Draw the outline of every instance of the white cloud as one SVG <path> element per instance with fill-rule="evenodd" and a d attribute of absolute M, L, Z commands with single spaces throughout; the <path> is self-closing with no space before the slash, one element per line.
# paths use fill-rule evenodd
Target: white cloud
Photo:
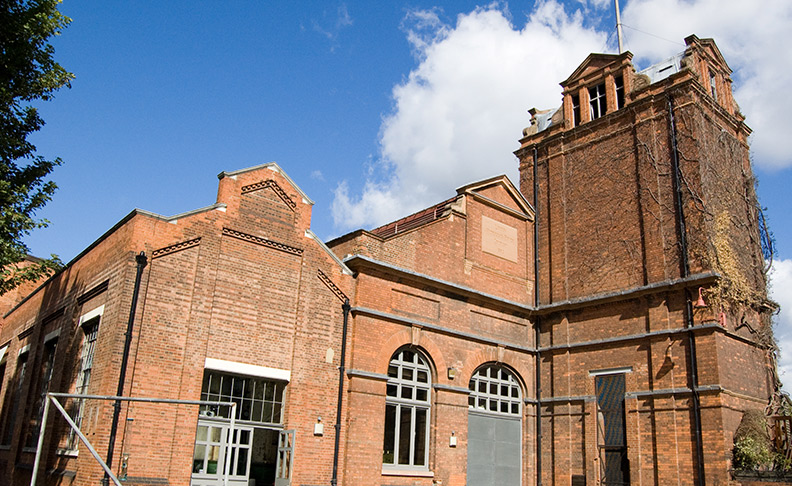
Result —
<path fill-rule="evenodd" d="M 380 132 L 380 156 L 361 193 L 344 185 L 338 187 L 332 212 L 338 232 L 386 223 L 449 197 L 455 188 L 472 181 L 505 173 L 517 184 L 517 162 L 511 152 L 517 148 L 522 128 L 529 124 L 528 107 L 555 108 L 561 103 L 560 83 L 592 52 L 601 51 L 612 38 L 612 21 L 603 21 L 603 32 L 588 26 L 609 16 L 610 0 L 581 0 L 567 4 L 578 10 L 569 11 L 557 0 L 538 1 L 530 15 L 516 26 L 505 6 L 497 3 L 457 17 L 455 26 L 442 22 L 439 10 L 411 11 L 404 20 L 404 29 L 418 64 L 393 90 L 393 111 L 384 117 Z M 752 148 L 755 162 L 765 168 L 792 167 L 792 138 L 785 133 L 792 107 L 792 97 L 782 95 L 781 87 L 792 84 L 792 52 L 782 40 L 792 24 L 792 3 L 788 0 L 768 0 L 759 7 L 743 0 L 632 0 L 622 2 L 626 48 L 632 51 L 639 66 L 657 62 L 684 49 L 683 38 L 690 34 L 715 38 L 733 71 L 735 95 L 753 131 Z"/>
<path fill-rule="evenodd" d="M 784 385 L 783 390 L 792 393 L 792 259 L 776 260 L 770 272 L 770 298 L 780 304 L 781 309 L 775 320 L 775 336 L 781 350 L 779 362 L 779 374 Z"/>
<path fill-rule="evenodd" d="M 433 43 L 441 40 L 450 31 L 450 27 L 443 23 L 439 16 L 441 11 L 438 7 L 430 10 L 413 10 L 408 12 L 404 20 L 403 25 L 407 34 L 407 39 L 413 50 L 413 54 L 420 59 L 424 58 L 428 47 Z"/>
<path fill-rule="evenodd" d="M 345 228 L 359 228 L 374 221 L 388 221 L 393 218 L 393 208 L 403 205 L 398 194 L 393 193 L 386 184 L 380 184 L 370 181 L 366 183 L 361 197 L 354 201 L 350 196 L 347 183 L 344 181 L 338 185 L 334 193 L 335 197 L 331 207 L 335 223 Z"/>
<path fill-rule="evenodd" d="M 331 51 L 335 49 L 338 36 L 342 29 L 352 26 L 355 23 L 350 15 L 346 3 L 341 3 L 334 14 L 329 14 L 327 11 L 323 12 L 323 17 L 321 21 L 312 18 L 312 26 L 314 31 L 322 35 L 332 42 Z"/>
<path fill-rule="evenodd" d="M 353 25 L 353 21 L 348 11 L 347 5 L 343 2 L 338 8 L 338 17 L 335 25 L 339 28 L 343 27 L 347 27 Z"/>
<path fill-rule="evenodd" d="M 769 0 L 758 3 L 741 0 L 631 0 L 623 10 L 622 21 L 625 25 L 626 47 L 641 60 L 656 61 L 682 50 L 683 46 L 674 44 L 643 33 L 648 32 L 663 38 L 678 41 L 693 33 L 702 38 L 711 37 L 715 39 L 727 62 L 734 71 L 734 95 L 754 132 L 751 142 L 755 163 L 767 169 L 792 167 L 792 139 L 787 133 L 789 114 L 792 110 L 792 98 L 781 94 L 783 88 L 792 84 L 792 51 L 784 41 L 792 25 L 792 3 L 788 0 Z"/>
<path fill-rule="evenodd" d="M 405 20 L 405 30 L 419 64 L 404 81 L 393 89 L 394 110 L 384 118 L 380 134 L 381 156 L 376 173 L 385 175 L 367 180 L 361 196 L 352 196 L 346 183 L 338 187 L 333 207 L 334 220 L 339 230 L 376 226 L 450 197 L 455 188 L 475 180 L 505 173 L 517 184 L 517 161 L 512 152 L 517 149 L 521 130 L 530 123 L 529 107 L 554 108 L 561 102 L 559 83 L 593 50 L 604 44 L 607 35 L 584 27 L 581 14 L 570 14 L 554 1 L 540 3 L 521 28 L 513 27 L 503 6 L 493 5 L 459 16 L 454 27 L 442 23 L 436 10 L 411 12 Z"/>
<path fill-rule="evenodd" d="M 607 7 L 613 8 L 613 0 L 577 0 L 582 6 L 586 7 L 590 5 L 595 8 L 600 9 Z M 623 0 L 622 4 L 625 2 Z"/>

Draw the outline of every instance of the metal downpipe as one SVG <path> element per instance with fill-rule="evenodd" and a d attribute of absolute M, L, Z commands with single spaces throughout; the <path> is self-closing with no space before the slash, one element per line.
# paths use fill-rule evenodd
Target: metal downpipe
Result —
<path fill-rule="evenodd" d="M 338 469 L 340 442 L 341 420 L 343 397 L 343 388 L 345 368 L 345 355 L 347 336 L 348 324 L 348 320 L 351 307 L 347 297 L 342 305 L 343 315 L 342 340 L 339 373 L 338 398 L 337 403 L 335 431 L 333 462 L 331 485 L 336 486 L 338 479 Z"/>
<path fill-rule="evenodd" d="M 690 377 L 694 412 L 693 416 L 696 444 L 697 468 L 697 484 L 702 485 L 706 484 L 705 478 L 700 399 L 698 388 L 697 356 L 695 338 L 693 331 L 694 322 L 691 298 L 685 289 L 685 322 L 688 329 L 688 342 L 690 353 Z M 681 260 L 680 269 L 683 278 L 687 278 L 690 273 L 686 232 L 686 225 L 682 197 L 679 157 L 674 109 L 674 101 L 672 95 L 667 96 L 668 105 L 671 143 L 672 147 L 672 168 L 675 199 L 675 205 L 677 212 L 677 228 L 680 245 Z"/>
<path fill-rule="evenodd" d="M 147 264 L 147 258 L 144 251 L 142 251 L 135 257 L 137 265 L 136 274 L 129 317 L 126 330 L 124 347 L 117 391 L 116 395 L 120 397 L 123 393 L 126 371 L 128 363 L 131 344 L 134 321 L 142 277 L 143 270 Z M 112 466 L 112 461 L 121 407 L 121 401 L 117 399 L 114 403 L 113 417 L 109 439 L 107 458 L 106 463 L 109 470 Z M 106 471 L 102 483 L 107 485 L 109 481 L 109 477 Z"/>
<path fill-rule="evenodd" d="M 541 452 L 542 448 L 541 444 L 542 438 L 541 415 L 541 371 L 540 334 L 540 323 L 541 317 L 537 315 L 534 325 L 536 354 L 535 357 L 535 387 L 536 409 L 536 466 L 537 486 L 542 486 L 542 456 Z M 533 190 L 534 224 L 534 307 L 539 307 L 539 277 L 538 273 L 539 269 L 538 242 L 538 183 L 537 178 L 538 172 L 537 168 L 538 154 L 536 147 L 533 148 Z"/>

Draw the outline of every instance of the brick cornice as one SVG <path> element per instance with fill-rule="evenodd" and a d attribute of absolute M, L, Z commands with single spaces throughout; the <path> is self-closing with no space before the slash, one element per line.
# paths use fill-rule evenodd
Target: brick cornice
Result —
<path fill-rule="evenodd" d="M 285 191 L 272 179 L 268 179 L 256 183 L 244 186 L 241 189 L 241 193 L 244 194 L 267 188 L 271 189 L 293 210 L 297 208 L 297 203 L 291 199 Z"/>
<path fill-rule="evenodd" d="M 598 119 L 583 123 L 576 127 L 563 129 L 553 133 L 538 132 L 520 140 L 522 146 L 513 153 L 521 160 L 530 156 L 533 149 L 549 145 L 561 139 L 567 151 L 570 144 L 575 144 L 580 137 L 593 131 L 602 131 L 601 125 L 615 124 L 621 117 L 643 109 L 653 103 L 664 102 L 667 94 L 675 96 L 681 93 L 689 93 L 695 97 L 695 101 L 684 103 L 691 106 L 706 105 L 712 113 L 716 113 L 726 125 L 736 132 L 744 131 L 746 136 L 751 133 L 750 128 L 737 116 L 731 114 L 722 106 L 711 98 L 702 84 L 684 71 L 666 79 L 637 90 L 633 93 L 634 99 L 623 108 L 608 113 Z M 661 110 L 651 118 L 667 117 L 667 112 Z M 629 124 L 642 123 L 647 120 L 634 120 Z M 610 136 L 612 132 L 605 129 L 605 137 Z M 580 145 L 589 145 L 592 141 L 585 141 Z"/>
<path fill-rule="evenodd" d="M 537 315 L 545 315 L 575 309 L 592 305 L 597 305 L 633 299 L 644 295 L 705 285 L 713 283 L 722 278 L 720 274 L 711 272 L 691 275 L 684 278 L 665 280 L 614 292 L 608 292 L 546 304 L 542 304 L 534 309 Z"/>
<path fill-rule="evenodd" d="M 317 275 L 320 281 L 322 281 L 333 293 L 337 298 L 343 302 L 345 302 L 348 298 L 344 292 L 320 269 L 317 269 Z"/>
<path fill-rule="evenodd" d="M 259 245 L 274 249 L 298 256 L 302 256 L 303 253 L 303 249 L 298 248 L 282 243 L 263 238 L 227 228 L 223 228 L 222 233 L 223 235 L 228 236 Z"/>
<path fill-rule="evenodd" d="M 158 258 L 169 254 L 190 248 L 194 247 L 200 244 L 201 238 L 200 237 L 174 244 L 166 247 L 155 250 L 152 253 L 152 259 Z"/>

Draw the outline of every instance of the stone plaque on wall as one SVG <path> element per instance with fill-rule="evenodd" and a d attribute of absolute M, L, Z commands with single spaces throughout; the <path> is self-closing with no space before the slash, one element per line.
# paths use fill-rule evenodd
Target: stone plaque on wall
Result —
<path fill-rule="evenodd" d="M 518 229 L 482 215 L 482 251 L 516 263 L 518 260 Z"/>

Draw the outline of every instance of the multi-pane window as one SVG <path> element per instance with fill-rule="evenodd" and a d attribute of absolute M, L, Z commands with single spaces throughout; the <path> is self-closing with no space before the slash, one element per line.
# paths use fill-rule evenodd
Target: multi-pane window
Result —
<path fill-rule="evenodd" d="M 2 445 L 10 445 L 12 440 L 21 398 L 22 392 L 26 377 L 28 361 L 28 352 L 25 350 L 19 353 L 17 360 L 16 379 L 14 394 L 10 401 L 10 406 L 8 410 L 4 410 L 7 414 L 5 418 L 2 440 Z"/>
<path fill-rule="evenodd" d="M 580 99 L 579 95 L 572 95 L 571 98 L 572 102 L 573 118 L 573 123 L 575 127 L 580 125 L 581 121 Z"/>
<path fill-rule="evenodd" d="M 47 393 L 52 376 L 53 368 L 57 347 L 58 338 L 53 338 L 44 343 L 44 348 L 38 380 L 38 393 L 35 397 L 35 401 L 32 409 L 33 411 L 29 421 L 25 443 L 25 447 L 30 448 L 36 447 L 41 426 L 41 421 Z"/>
<path fill-rule="evenodd" d="M 493 365 L 488 365 L 478 369 L 474 374 L 469 383 L 470 394 L 469 399 L 469 409 L 473 410 L 494 413 L 502 415 L 510 415 L 519 416 L 521 397 L 520 387 L 513 373 L 501 366 Z"/>
<path fill-rule="evenodd" d="M 225 472 L 225 461 L 229 462 L 228 467 L 229 478 L 235 482 L 242 480 L 247 485 L 247 478 L 250 472 L 251 458 L 251 449 L 253 445 L 254 428 L 241 426 L 234 429 L 233 440 L 229 440 L 230 430 L 228 424 L 218 423 L 211 421 L 199 421 L 197 429 L 192 472 L 200 476 L 216 479 L 212 484 L 222 484 L 221 479 Z"/>
<path fill-rule="evenodd" d="M 88 389 L 91 382 L 92 371 L 100 320 L 100 315 L 82 322 L 83 338 L 80 361 L 80 367 L 77 378 L 75 393 L 80 394 L 88 394 Z M 71 413 L 72 419 L 79 428 L 81 426 L 84 413 L 85 401 L 82 399 L 75 399 L 71 405 Z M 66 447 L 67 450 L 76 450 L 78 439 L 73 429 L 70 428 L 68 435 Z"/>
<path fill-rule="evenodd" d="M 383 452 L 383 466 L 394 466 L 428 468 L 429 421 L 431 381 L 431 372 L 426 360 L 419 352 L 409 349 L 402 349 L 395 354 L 389 363 L 388 374 Z"/>
<path fill-rule="evenodd" d="M 623 76 L 615 76 L 615 85 L 616 101 L 617 109 L 623 108 L 625 103 L 625 94 L 624 81 Z"/>
<path fill-rule="evenodd" d="M 590 102 L 590 119 L 594 120 L 605 115 L 607 111 L 606 102 L 606 97 L 605 84 L 601 83 L 588 89 Z"/>
<path fill-rule="evenodd" d="M 601 468 L 602 485 L 610 486 L 624 486 L 629 485 L 629 465 L 627 456 L 625 409 L 625 377 L 624 373 L 601 375 L 595 378 L 596 394 L 597 392 L 598 424 L 597 436 Z"/>
<path fill-rule="evenodd" d="M 5 379 L 7 358 L 8 357 L 7 353 L 9 348 L 9 344 L 3 347 L 0 347 L 0 393 L 2 393 Z"/>
<path fill-rule="evenodd" d="M 200 474 L 223 474 L 222 467 L 221 454 L 226 438 L 224 436 L 227 432 L 223 425 L 213 424 L 203 424 L 199 423 L 197 429 L 192 472 Z"/>
<path fill-rule="evenodd" d="M 2 393 L 3 389 L 3 385 L 5 376 L 6 368 L 6 362 L 4 361 L 0 361 L 0 393 Z"/>
<path fill-rule="evenodd" d="M 237 403 L 236 420 L 267 424 L 279 425 L 283 423 L 283 400 L 286 383 L 267 379 L 241 376 L 207 370 L 204 374 L 204 378 L 200 400 L 233 402 Z M 206 406 L 201 406 L 200 412 L 203 417 L 218 417 L 230 419 L 230 407 Z"/>

